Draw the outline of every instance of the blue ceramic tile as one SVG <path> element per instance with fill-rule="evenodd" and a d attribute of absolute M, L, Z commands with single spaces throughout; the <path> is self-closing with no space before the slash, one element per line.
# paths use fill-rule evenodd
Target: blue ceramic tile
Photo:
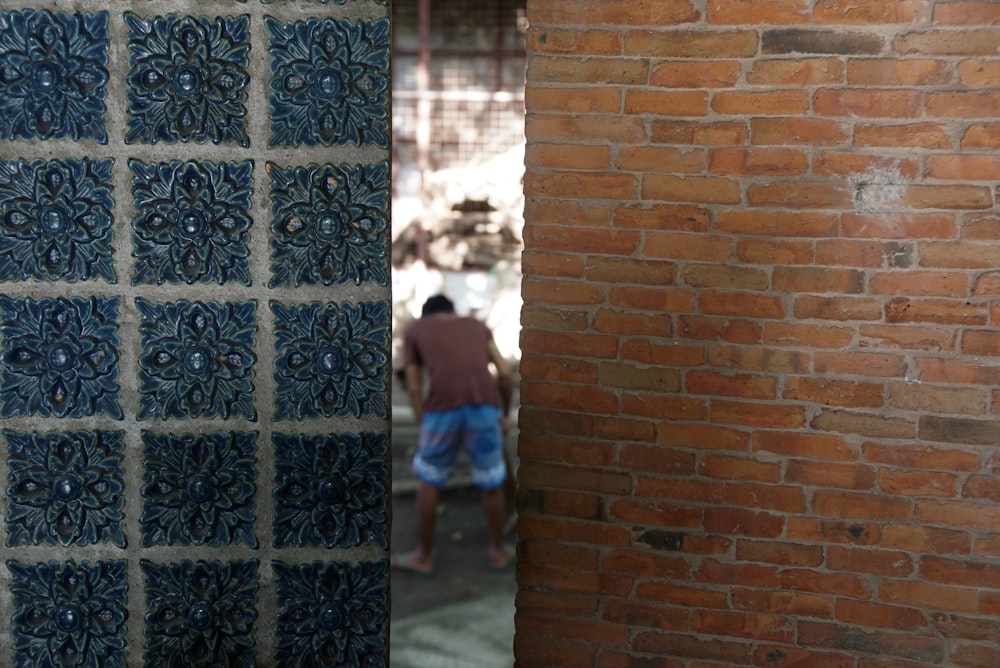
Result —
<path fill-rule="evenodd" d="M 256 302 L 228 303 L 178 301 L 170 303 L 153 303 L 138 297 L 136 303 L 142 316 L 140 330 L 142 351 L 139 357 L 139 390 L 141 395 L 138 418 L 239 417 L 256 420 L 253 398 L 254 335 L 256 331 Z"/>
<path fill-rule="evenodd" d="M 276 419 L 293 419 L 371 414 L 382 419 L 388 417 L 386 402 L 386 385 L 387 351 L 389 343 L 389 311 L 387 302 L 309 304 L 287 306 L 272 300 L 270 304 L 275 317 L 276 357 L 274 364 Z"/>
<path fill-rule="evenodd" d="M 347 19 L 313 19 L 285 24 L 267 16 L 265 21 L 270 31 L 271 79 L 270 89 L 271 131 L 270 146 L 306 146 L 369 143 L 387 149 L 389 145 L 389 115 L 388 110 L 389 80 L 388 69 L 390 42 L 388 18 L 351 24 Z"/>
<path fill-rule="evenodd" d="M 274 543 L 276 547 L 303 546 L 348 548 L 373 543 L 384 549 L 388 549 L 387 528 L 387 434 L 287 435 L 274 433 L 272 437 L 275 460 L 275 478 Z"/>
<path fill-rule="evenodd" d="M 274 216 L 271 228 L 272 266 L 273 277 L 269 285 L 311 285 L 371 281 L 384 286 L 388 283 L 387 240 L 387 214 L 389 203 L 389 167 L 387 162 L 375 165 L 354 167 L 329 165 L 283 169 L 269 163 L 272 207 Z"/>
<path fill-rule="evenodd" d="M 76 666 L 83 668 L 124 668 L 126 661 L 125 639 L 127 612 L 127 591 L 126 562 L 122 560 L 93 562 L 54 562 L 31 564 L 8 561 L 7 566 L 11 574 L 10 588 L 14 607 L 11 629 L 13 639 L 14 665 L 18 668 L 28 668 Z"/>
<path fill-rule="evenodd" d="M 273 565 L 277 578 L 278 612 L 276 653 L 279 666 L 299 668 L 307 666 L 360 666 L 379 668 L 387 666 L 386 637 L 388 631 L 387 562 L 364 562 L 356 565 L 335 562 L 292 565 L 277 561 Z"/>
<path fill-rule="evenodd" d="M 38 544 L 69 546 L 73 544 L 82 546 L 106 541 L 124 549 L 127 543 L 122 531 L 124 498 L 122 461 L 123 432 L 24 434 L 4 431 L 8 446 L 8 479 L 7 546 Z"/>
<path fill-rule="evenodd" d="M 111 185 L 113 160 L 68 160 L 0 161 L 0 280 L 63 280 L 71 282 L 99 278 L 115 284 L 112 241 L 113 231 Z"/>
<path fill-rule="evenodd" d="M 215 282 L 222 284 L 231 281 L 250 286 L 248 242 L 249 238 L 253 161 L 225 163 L 178 161 L 149 164 L 131 158 L 129 165 L 133 174 L 132 191 L 136 213 L 133 223 L 133 255 L 136 259 L 133 284 Z"/>
<path fill-rule="evenodd" d="M 241 542 L 255 549 L 259 545 L 253 531 L 254 520 L 256 472 L 254 462 L 256 433 L 222 433 L 178 435 L 143 432 L 145 472 L 142 490 L 143 512 L 140 520 L 144 546 L 161 545 L 203 545 L 217 546 Z"/>
<path fill-rule="evenodd" d="M 168 16 L 144 19 L 126 11 L 125 16 L 129 29 L 130 71 L 126 79 L 129 127 L 125 142 L 232 142 L 244 147 L 249 146 L 246 124 L 246 103 L 248 82 L 249 16 L 205 18 Z"/>
<path fill-rule="evenodd" d="M 108 72 L 108 12 L 72 14 L 28 10 L 0 13 L 0 136 L 7 139 L 91 139 L 107 144 L 104 113 Z"/>
<path fill-rule="evenodd" d="M 0 296 L 3 368 L 0 374 L 0 417 L 27 415 L 46 417 L 79 417 L 102 414 L 118 419 L 124 419 L 119 405 L 117 336 L 118 298 L 25 299 Z"/>
<path fill-rule="evenodd" d="M 145 618 L 146 638 L 144 660 L 147 668 L 160 668 L 166 666 L 225 666 L 229 668 L 252 668 L 254 661 L 253 627 L 257 616 L 258 562 L 254 560 L 227 563 L 184 560 L 178 563 L 157 564 L 143 559 L 140 564 L 145 577 L 147 610 Z"/>

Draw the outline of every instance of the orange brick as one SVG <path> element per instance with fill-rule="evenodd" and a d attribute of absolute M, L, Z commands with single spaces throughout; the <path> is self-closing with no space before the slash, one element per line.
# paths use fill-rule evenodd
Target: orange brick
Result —
<path fill-rule="evenodd" d="M 884 272 L 877 274 L 871 278 L 868 289 L 872 294 L 949 297 L 963 298 L 969 294 L 968 275 L 961 273 L 954 272 L 909 271 L 905 272 Z"/>
<path fill-rule="evenodd" d="M 587 58 L 537 55 L 529 59 L 526 75 L 527 84 L 526 89 L 530 90 L 532 83 L 541 81 L 547 84 L 589 84 L 601 83 L 617 85 L 645 85 L 649 77 L 649 63 L 636 59 L 630 61 L 608 58 Z"/>
<path fill-rule="evenodd" d="M 586 258 L 584 262 L 583 273 L 587 280 L 597 283 L 616 284 L 660 285 L 673 283 L 676 275 L 676 263 L 652 260 L 637 260 L 625 257 L 601 256 L 593 255 Z M 675 292 L 680 293 L 684 290 L 677 288 Z M 674 306 L 679 306 L 679 302 L 674 302 Z"/>
<path fill-rule="evenodd" d="M 863 325 L 859 332 L 863 345 L 869 347 L 883 347 L 931 351 L 954 351 L 956 347 L 957 336 L 955 331 L 939 328 L 909 326 L 904 328 L 897 325 Z"/>
<path fill-rule="evenodd" d="M 571 220 L 576 227 L 606 227 L 610 226 L 611 212 L 607 206 L 600 204 L 585 203 L 565 201 L 528 199 L 525 203 L 525 216 L 532 221 L 533 225 L 558 224 L 563 224 Z"/>
<path fill-rule="evenodd" d="M 729 148 L 712 151 L 709 158 L 708 168 L 711 173 L 723 175 L 764 176 L 790 176 L 802 174 L 807 170 L 808 164 L 805 154 L 799 150 L 762 147 L 764 148 Z"/>
<path fill-rule="evenodd" d="M 809 211 L 796 212 L 786 211 L 766 211 L 741 208 L 739 209 L 725 209 L 719 212 L 719 221 L 716 229 L 720 232 L 744 235 L 756 235 L 772 237 L 805 237 L 809 238 L 835 236 L 839 226 L 837 217 L 829 214 Z"/>
<path fill-rule="evenodd" d="M 820 176 L 847 176 L 857 179 L 864 180 L 866 174 L 879 173 L 893 174 L 894 178 L 900 181 L 917 177 L 920 172 L 919 163 L 915 160 L 895 158 L 888 158 L 883 155 L 877 155 L 853 151 L 824 151 L 813 158 L 813 172 Z"/>
<path fill-rule="evenodd" d="M 1000 92 L 980 92 L 935 92 L 929 93 L 926 103 L 926 109 L 929 116 L 944 118 L 994 118 L 996 105 L 1000 103 Z M 967 37 L 966 33 L 956 33 L 960 40 Z M 998 45 L 995 49 L 1000 47 L 1000 33 L 997 33 Z"/>
<path fill-rule="evenodd" d="M 625 171 L 634 171 L 648 173 L 666 174 L 677 173 L 695 173 L 702 174 L 705 170 L 705 151 L 696 149 L 683 149 L 664 147 L 628 147 L 620 150 L 616 155 L 615 162 L 616 167 Z"/>
<path fill-rule="evenodd" d="M 557 410 L 576 411 L 584 410 L 591 414 L 605 414 L 612 415 L 618 412 L 619 401 L 617 395 L 612 391 L 601 389 L 595 386 L 572 385 L 552 383 L 522 382 L 521 393 L 525 401 L 538 407 L 546 407 Z"/>
<path fill-rule="evenodd" d="M 753 207 L 774 207 L 816 209 L 824 208 L 833 209 L 853 208 L 854 194 L 851 189 L 844 185 L 826 182 L 810 182 L 780 181 L 782 182 L 752 183 L 747 193 L 747 202 Z"/>
<path fill-rule="evenodd" d="M 880 597 L 883 601 L 917 607 L 932 610 L 946 610 L 956 612 L 976 612 L 978 608 L 978 596 L 976 590 L 942 586 L 929 583 L 903 580 L 892 580 L 883 582 L 880 587 Z"/>
<path fill-rule="evenodd" d="M 962 31 L 942 30 L 922 30 L 899 35 L 893 42 L 893 49 L 902 55 L 975 56 L 994 56 L 1000 46 L 1000 35 L 994 30 L 966 30 Z"/>
<path fill-rule="evenodd" d="M 612 336 L 589 333 L 561 332 L 549 332 L 533 330 L 523 333 L 521 340 L 522 349 L 527 352 L 570 356 L 574 355 L 586 358 L 613 358 L 617 351 L 617 338 Z"/>
<path fill-rule="evenodd" d="M 903 521 L 911 519 L 914 514 L 913 504 L 909 500 L 889 496 L 827 490 L 816 490 L 813 501 L 815 512 L 820 515 L 826 515 L 844 519 L 856 519 L 878 521 Z"/>
<path fill-rule="evenodd" d="M 931 19 L 931 8 L 921 0 L 819 0 L 814 9 L 814 20 L 819 23 L 869 24 L 914 23 Z"/>
<path fill-rule="evenodd" d="M 899 549 L 905 551 L 935 554 L 970 554 L 972 546 L 972 539 L 968 533 L 961 531 L 914 525 L 889 524 L 883 528 L 882 541 L 884 547 Z"/>
<path fill-rule="evenodd" d="M 707 208 L 691 205 L 682 205 L 668 204 L 666 205 L 650 205 L 641 207 L 629 206 L 621 206 L 616 209 L 614 217 L 614 226 L 621 229 L 649 229 L 687 231 L 703 231 L 707 229 L 711 219 Z"/>
<path fill-rule="evenodd" d="M 708 94 L 703 91 L 643 90 L 628 90 L 625 97 L 625 113 L 637 115 L 669 117 L 690 116 L 705 116 L 708 111 Z"/>
<path fill-rule="evenodd" d="M 698 304 L 698 308 L 701 313 L 711 315 L 739 316 L 754 318 L 778 319 L 784 317 L 784 306 L 781 298 L 767 294 L 737 291 L 705 290 L 700 293 Z"/>
<path fill-rule="evenodd" d="M 886 322 L 893 323 L 931 322 L 941 324 L 974 326 L 988 324 L 988 305 L 940 299 L 915 299 L 900 297 L 888 301 L 885 310 Z M 983 332 L 967 332 L 963 345 L 974 345 L 973 341 L 978 341 L 978 335 Z"/>
<path fill-rule="evenodd" d="M 545 303 L 557 305 L 591 304 L 601 299 L 603 291 L 601 286 L 578 281 L 549 279 L 526 279 L 522 286 L 522 293 L 526 300 L 536 303 Z"/>
<path fill-rule="evenodd" d="M 831 292 L 852 294 L 862 292 L 864 276 L 859 270 L 834 268 L 814 267 L 775 267 L 772 277 L 772 286 L 774 290 L 786 292 L 803 292 L 818 293 Z"/>
<path fill-rule="evenodd" d="M 1000 123 L 974 123 L 969 125 L 961 141 L 961 148 L 996 148 L 1000 147 Z"/>
<path fill-rule="evenodd" d="M 707 19 L 710 24 L 733 24 L 737 25 L 770 24 L 802 24 L 810 22 L 810 2 L 806 0 L 731 0 L 727 2 L 720 2 L 710 3 Z"/>
<path fill-rule="evenodd" d="M 654 67 L 651 73 L 650 85 L 665 88 L 728 88 L 734 85 L 740 76 L 741 68 L 739 61 L 702 61 L 670 60 Z"/>
<path fill-rule="evenodd" d="M 542 169 L 566 169 L 607 171 L 611 165 L 610 151 L 607 147 L 593 146 L 576 146 L 571 148 L 564 144 L 536 144 L 527 148 L 525 161 Z"/>
<path fill-rule="evenodd" d="M 795 89 L 765 91 L 722 91 L 714 94 L 710 107 L 716 112 L 722 114 L 740 116 L 782 116 L 792 114 L 806 114 L 809 110 L 810 104 L 808 92 L 803 90 Z"/>
<path fill-rule="evenodd" d="M 794 429 L 805 426 L 805 408 L 801 406 L 789 405 L 767 405 L 756 403 L 729 401 L 718 399 L 712 399 L 709 418 L 713 423 L 763 428 Z"/>
<path fill-rule="evenodd" d="M 891 267 L 909 266 L 912 262 L 913 247 L 905 244 L 893 242 L 880 242 L 852 239 L 817 240 L 815 247 L 815 259 L 817 264 L 876 269 L 881 269 L 887 264 Z"/>
<path fill-rule="evenodd" d="M 804 373 L 808 371 L 810 363 L 810 357 L 807 353 L 803 353 L 781 349 L 774 349 L 757 346 L 718 345 L 708 345 L 706 353 L 706 359 L 709 366 L 732 369 L 747 372 Z"/>
<path fill-rule="evenodd" d="M 534 143 L 545 141 L 583 143 L 590 141 L 603 143 L 610 141 L 616 143 L 638 144 L 644 142 L 646 134 L 642 119 L 608 115 L 572 114 L 530 115 L 525 121 L 525 134 Z"/>
<path fill-rule="evenodd" d="M 532 357 L 524 358 L 519 366 L 519 372 L 535 380 L 569 383 L 595 383 L 597 379 L 597 364 L 589 360 L 569 359 L 565 358 L 559 359 Z"/>
<path fill-rule="evenodd" d="M 725 262 L 731 255 L 731 239 L 727 237 L 702 234 L 692 234 L 677 232 L 647 232 L 641 249 L 642 255 L 649 258 L 675 260 L 684 260 L 704 262 Z"/>
<path fill-rule="evenodd" d="M 813 487 L 826 487 L 843 489 L 866 490 L 873 490 L 876 479 L 876 473 L 873 467 L 851 463 L 831 463 L 827 461 L 811 461 L 803 459 L 790 459 L 783 478 L 785 482 Z M 820 521 L 806 518 L 801 522 L 817 522 Z"/>
<path fill-rule="evenodd" d="M 794 60 L 777 59 L 773 60 L 756 60 L 747 76 L 747 81 L 752 85 L 803 86 L 842 83 L 844 78 L 844 67 L 840 60 L 829 58 L 802 58 Z"/>
<path fill-rule="evenodd" d="M 975 181 L 993 181 L 1000 178 L 1000 158 L 986 155 L 948 154 L 940 154 L 927 156 L 927 175 L 931 178 L 946 180 Z"/>
<path fill-rule="evenodd" d="M 889 577 L 906 577 L 913 573 L 914 567 L 914 560 L 906 552 L 839 546 L 828 546 L 827 551 L 827 566 L 833 570 L 872 574 Z"/>
<path fill-rule="evenodd" d="M 796 298 L 793 312 L 797 318 L 804 319 L 815 318 L 819 319 L 845 321 L 856 320 L 880 320 L 882 316 L 882 304 L 880 300 L 874 298 L 858 297 L 845 297 L 810 295 L 803 295 Z M 870 369 L 861 369 L 857 372 L 863 375 Z"/>
<path fill-rule="evenodd" d="M 814 244 L 808 241 L 798 241 L 759 239 L 740 239 L 737 244 L 736 255 L 744 263 L 769 265 L 776 264 L 810 264 L 814 258 Z"/>
<path fill-rule="evenodd" d="M 533 0 L 529 13 L 532 24 L 565 23 L 632 25 L 666 25 L 695 21 L 698 15 L 688 0 L 659 0 L 655 2 L 635 2 L 631 0 L 606 0 L 602 2 L 578 6 L 568 7 L 559 0 Z"/>
<path fill-rule="evenodd" d="M 924 614 L 919 609 L 860 601 L 845 600 L 837 601 L 835 613 L 836 619 L 842 622 L 861 626 L 890 628 L 896 630 L 916 630 L 925 626 L 926 622 Z"/>
<path fill-rule="evenodd" d="M 971 87 L 995 87 L 1000 85 L 1000 64 L 989 62 L 984 62 L 977 60 L 965 60 L 959 64 L 958 70 L 961 81 L 963 85 Z"/>
<path fill-rule="evenodd" d="M 678 320 L 677 334 L 684 338 L 699 340 L 720 340 L 732 343 L 753 344 L 761 342 L 762 338 L 762 327 L 756 323 L 746 320 L 723 317 L 709 317 L 681 316 Z"/>
<path fill-rule="evenodd" d="M 895 354 L 887 354 L 864 352 L 839 352 L 821 350 L 814 353 L 814 372 L 821 374 L 833 374 L 857 376 L 884 377 L 901 377 L 905 373 L 907 364 L 905 356 Z"/>
<path fill-rule="evenodd" d="M 804 591 L 821 594 L 835 591 L 839 596 L 860 599 L 868 599 L 871 593 L 863 577 L 851 574 L 821 573 L 813 570 L 803 569 L 789 569 L 782 572 L 781 577 L 782 587 L 797 591 Z"/>
<path fill-rule="evenodd" d="M 662 175 L 655 174 L 644 177 L 642 185 L 641 194 L 642 199 L 681 202 L 717 204 L 738 204 L 741 200 L 740 184 L 736 181 L 719 177 Z"/>
<path fill-rule="evenodd" d="M 667 397 L 659 393 L 623 393 L 621 399 L 621 410 L 623 415 L 633 415 L 654 418 L 658 420 L 706 420 L 708 414 L 706 400 L 672 396 Z M 642 470 L 654 470 L 646 468 Z"/>
<path fill-rule="evenodd" d="M 825 348 L 841 348 L 847 345 L 854 339 L 855 331 L 851 328 L 804 324 L 794 324 L 779 322 L 765 324 L 764 343 L 775 346 Z"/>
<path fill-rule="evenodd" d="M 790 145 L 831 146 L 847 144 L 850 136 L 845 125 L 835 120 L 815 118 L 790 117 L 786 118 L 759 118 L 751 120 L 750 130 L 753 145 Z"/>
<path fill-rule="evenodd" d="M 576 253 L 595 253 L 631 256 L 641 240 L 640 232 L 629 230 L 605 229 L 554 225 L 531 225 L 524 230 L 525 244 L 535 250 L 568 251 Z"/>
<path fill-rule="evenodd" d="M 642 337 L 623 341 L 620 346 L 619 358 L 645 364 L 668 366 L 693 367 L 702 365 L 705 357 L 703 347 L 693 345 L 681 345 L 676 342 L 664 344 L 655 342 L 648 337 Z"/>
<path fill-rule="evenodd" d="M 755 431 L 753 435 L 753 452 L 771 452 L 780 455 L 837 462 L 854 462 L 858 456 L 858 447 L 843 437 L 830 434 L 825 434 L 773 431 Z"/>
<path fill-rule="evenodd" d="M 833 380 L 818 378 L 807 378 L 798 377 L 788 379 L 783 397 L 788 400 L 809 402 L 832 406 L 874 408 L 884 406 L 884 388 L 881 383 Z"/>
<path fill-rule="evenodd" d="M 750 30 L 691 31 L 680 29 L 666 30 L 634 30 L 625 34 L 625 55 L 652 58 L 701 58 L 708 59 L 749 58 L 756 55 L 759 41 L 757 32 Z"/>
<path fill-rule="evenodd" d="M 953 474 L 929 472 L 898 471 L 883 469 L 879 472 L 878 484 L 880 489 L 886 493 L 909 496 L 923 496 L 954 497 L 957 490 L 957 478 Z"/>
<path fill-rule="evenodd" d="M 606 333 L 656 336 L 668 337 L 672 335 L 672 317 L 668 314 L 653 315 L 619 311 L 607 309 L 599 309 L 595 316 L 593 327 L 594 331 Z"/>
<path fill-rule="evenodd" d="M 864 86 L 932 86 L 949 84 L 952 79 L 951 69 L 948 62 L 942 60 L 917 58 L 902 60 L 886 58 L 882 59 L 853 59 L 848 62 L 847 73 L 847 83 Z"/>
<path fill-rule="evenodd" d="M 535 112 L 560 112 L 580 114 L 597 113 L 617 113 L 621 108 L 623 93 L 619 88 L 609 87 L 586 87 L 527 87 L 525 93 L 525 106 Z"/>
<path fill-rule="evenodd" d="M 991 0 L 970 0 L 943 4 L 936 7 L 934 13 L 934 23 L 940 25 L 970 26 L 983 25 L 1000 25 L 1000 6 Z"/>
<path fill-rule="evenodd" d="M 779 464 L 772 462 L 762 462 L 742 457 L 737 457 L 717 455 L 707 455 L 698 460 L 697 471 L 700 476 L 716 479 L 766 482 L 775 483 L 779 481 L 781 473 Z M 768 493 L 762 486 L 753 485 L 748 487 L 727 485 L 723 491 L 725 496 L 717 500 L 731 499 L 733 495 L 744 496 L 749 492 L 757 491 L 764 495 Z M 787 492 L 790 488 L 783 490 L 775 488 L 780 497 L 782 491 Z M 798 505 L 804 505 L 804 501 L 800 497 Z"/>
<path fill-rule="evenodd" d="M 528 33 L 528 49 L 534 53 L 593 55 L 602 55 L 606 56 L 621 55 L 623 39 L 621 32 L 608 30 L 585 30 L 563 29 L 552 27 L 548 27 L 542 30 L 533 30 Z"/>
<path fill-rule="evenodd" d="M 684 120 L 654 120 L 651 124 L 650 140 L 657 144 L 671 144 L 705 146 L 714 146 L 741 145 L 747 143 L 749 135 L 746 123 L 741 121 L 708 122 Z"/>
<path fill-rule="evenodd" d="M 582 278 L 584 268 L 583 260 L 580 256 L 558 253 L 534 252 L 529 251 L 522 254 L 522 271 L 528 274 L 543 276 L 557 276 L 571 278 Z"/>
<path fill-rule="evenodd" d="M 953 213 L 912 213 L 890 214 L 886 213 L 877 215 L 844 214 L 842 221 L 844 235 L 852 237 L 869 237 L 895 239 L 916 239 L 920 238 L 939 239 L 949 239 L 954 237 L 956 226 Z"/>
<path fill-rule="evenodd" d="M 777 385 L 776 378 L 769 376 L 761 376 L 745 374 L 727 374 L 710 371 L 702 371 L 692 370 L 686 374 L 685 389 L 687 393 L 696 395 L 701 394 L 713 396 L 721 396 L 760 399 L 775 399 Z"/>
<path fill-rule="evenodd" d="M 635 199 L 638 194 L 638 180 L 633 175 L 617 173 L 571 172 L 554 172 L 533 174 L 529 172 L 525 177 L 524 186 L 525 194 L 529 196 L 573 198 L 578 197 L 585 199 Z"/>
<path fill-rule="evenodd" d="M 933 149 L 944 149 L 952 146 L 947 127 L 942 123 L 917 123 L 888 125 L 880 124 L 860 124 L 855 127 L 854 134 L 854 145 L 860 147 L 909 147 Z"/>
<path fill-rule="evenodd" d="M 694 470 L 695 458 L 693 454 L 659 446 L 649 446 L 638 444 L 623 444 L 618 460 L 618 464 L 631 470 L 658 473 L 680 475 L 693 474 Z M 640 478 L 637 482 L 638 487 L 645 490 L 646 478 Z"/>
<path fill-rule="evenodd" d="M 819 115 L 835 117 L 840 116 L 870 118 L 915 118 L 923 115 L 924 94 L 919 91 L 872 89 L 821 89 L 815 93 L 813 100 L 813 108 Z"/>
<path fill-rule="evenodd" d="M 658 425 L 658 443 L 677 447 L 704 450 L 716 450 L 747 451 L 749 442 L 749 435 L 744 431 L 730 428 L 699 424 L 672 423 Z"/>

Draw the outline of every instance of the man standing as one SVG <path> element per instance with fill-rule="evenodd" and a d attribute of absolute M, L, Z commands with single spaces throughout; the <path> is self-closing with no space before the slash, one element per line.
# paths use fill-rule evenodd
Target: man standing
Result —
<path fill-rule="evenodd" d="M 420 428 L 419 447 L 412 463 L 420 484 L 417 495 L 418 547 L 415 551 L 393 557 L 394 568 L 422 574 L 433 574 L 435 564 L 434 541 L 435 522 L 441 487 L 448 481 L 459 449 L 469 458 L 474 483 L 481 489 L 490 537 L 489 564 L 492 569 L 505 569 L 514 563 L 514 553 L 502 543 L 506 505 L 504 485 L 508 475 L 503 450 L 513 386 L 512 376 L 486 325 L 478 320 L 456 315 L 451 301 L 443 295 L 434 295 L 424 304 L 421 317 L 407 331 L 404 340 L 406 383 L 415 419 Z M 424 396 L 424 370 L 429 378 L 429 389 Z M 496 370 L 496 378 L 489 372 L 491 362 Z"/>

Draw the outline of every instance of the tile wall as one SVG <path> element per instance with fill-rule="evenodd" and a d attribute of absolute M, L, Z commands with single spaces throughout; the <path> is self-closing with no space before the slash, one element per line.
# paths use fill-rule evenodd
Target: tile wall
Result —
<path fill-rule="evenodd" d="M 385 666 L 388 628 L 389 286 L 389 0 L 4 2 L 0 11 L 0 511 L 4 517 L 0 550 L 0 666 Z"/>

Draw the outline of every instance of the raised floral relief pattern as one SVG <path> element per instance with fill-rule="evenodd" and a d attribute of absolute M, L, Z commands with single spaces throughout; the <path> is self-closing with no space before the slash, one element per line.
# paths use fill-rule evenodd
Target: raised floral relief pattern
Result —
<path fill-rule="evenodd" d="M 26 9 L 21 12 L 0 12 L 0 136 L 7 139 L 91 139 L 107 144 L 104 113 L 108 72 L 108 12 L 71 15 Z"/>
<path fill-rule="evenodd" d="M 241 542 L 255 549 L 258 545 L 253 529 L 254 520 L 256 471 L 254 467 L 255 433 L 222 433 L 181 435 L 143 432 L 145 470 L 144 474 L 142 527 L 143 545 L 206 545 L 217 546 Z"/>
<path fill-rule="evenodd" d="M 3 352 L 0 418 L 21 415 L 76 418 L 104 413 L 116 419 L 124 418 L 118 402 L 117 366 L 119 341 L 117 335 L 118 298 L 18 299 L 0 296 L 0 305 Z"/>
<path fill-rule="evenodd" d="M 352 23 L 345 19 L 314 19 L 284 24 L 268 16 L 265 20 L 270 32 L 271 78 L 271 146 L 306 146 L 369 143 L 386 149 L 389 145 L 389 125 L 388 102 L 389 91 L 388 68 L 390 42 L 389 19 Z"/>
<path fill-rule="evenodd" d="M 225 163 L 172 161 L 168 163 L 145 164 L 135 159 L 128 161 L 134 178 L 132 190 L 137 213 L 133 223 L 134 256 L 136 260 L 133 283 L 192 283 L 214 281 L 220 284 L 231 281 L 249 286 L 249 229 L 251 225 L 252 161 Z"/>
<path fill-rule="evenodd" d="M 272 434 L 275 456 L 275 480 L 274 543 L 276 547 L 298 546 L 353 547 L 373 543 L 384 549 L 388 549 L 386 491 L 388 439 L 386 434 L 288 435 Z"/>
<path fill-rule="evenodd" d="M 365 562 L 355 565 L 337 562 L 296 565 L 275 562 L 279 606 L 277 630 L 277 664 L 282 667 L 329 666 L 364 666 L 373 668 L 386 666 L 386 635 L 388 630 L 387 599 L 387 562 Z"/>
<path fill-rule="evenodd" d="M 157 564 L 143 559 L 140 564 L 145 577 L 147 610 L 145 618 L 146 638 L 145 664 L 151 668 L 163 666 L 225 666 L 231 668 L 251 668 L 254 664 L 254 648 L 253 629 L 256 618 L 256 601 L 258 586 L 258 562 L 254 560 L 227 563 L 184 560 L 178 563 Z"/>
<path fill-rule="evenodd" d="M 389 166 L 383 163 L 372 166 L 348 166 L 326 165 L 285 169 L 269 164 L 272 206 L 274 217 L 271 228 L 273 287 L 279 285 L 326 284 L 369 281 L 387 285 L 387 212 L 389 197 Z"/>
<path fill-rule="evenodd" d="M 387 354 L 389 339 L 389 317 L 388 304 L 384 302 L 329 304 L 316 303 L 287 306 L 272 300 L 271 307 L 275 316 L 276 358 L 274 364 L 276 419 L 293 419 L 370 414 L 382 418 L 388 417 L 385 394 Z"/>
<path fill-rule="evenodd" d="M 250 146 L 246 129 L 246 103 L 248 82 L 249 16 L 205 18 L 167 16 L 144 19 L 126 11 L 125 18 L 129 28 L 130 71 L 127 77 L 128 91 L 129 129 L 125 142 L 233 142 L 244 147 Z"/>
<path fill-rule="evenodd" d="M 155 416 L 163 418 L 206 417 L 242 417 L 256 421 L 253 394 L 254 335 L 257 328 L 254 302 L 235 303 L 193 302 L 153 303 L 138 297 L 136 303 L 142 315 L 140 330 L 142 351 L 139 357 L 140 404 L 139 419 Z"/>
<path fill-rule="evenodd" d="M 0 162 L 0 280 L 59 280 L 72 281 L 102 278 L 111 283 L 117 282 L 113 267 L 111 175 L 113 160 L 72 159 L 28 162 L 22 159 L 17 161 Z"/>
<path fill-rule="evenodd" d="M 13 639 L 14 665 L 18 668 L 63 667 L 72 666 L 110 668 L 125 668 L 125 647 L 127 584 L 125 560 L 93 562 L 54 562 L 31 564 L 7 561 L 11 577 L 10 587 L 14 608 L 10 628 Z"/>
<path fill-rule="evenodd" d="M 22 434 L 4 431 L 8 446 L 8 482 L 7 544 L 11 546 L 30 544 L 63 545 L 88 545 L 107 541 L 122 549 L 127 545 L 123 533 L 123 471 L 122 466 L 123 434 L 119 432 L 80 432 L 64 434 Z"/>

